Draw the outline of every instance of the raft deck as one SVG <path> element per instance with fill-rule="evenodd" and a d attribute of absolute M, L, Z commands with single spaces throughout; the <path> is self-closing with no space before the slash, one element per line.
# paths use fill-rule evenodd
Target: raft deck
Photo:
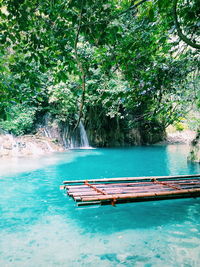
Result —
<path fill-rule="evenodd" d="M 133 177 L 100 179 L 86 180 L 64 181 L 60 189 L 65 189 L 68 195 L 74 199 L 78 206 L 89 205 L 105 205 L 110 204 L 114 206 L 117 203 L 137 202 L 167 199 L 199 197 L 200 195 L 200 173 L 195 175 L 169 176 L 141 177 Z"/>

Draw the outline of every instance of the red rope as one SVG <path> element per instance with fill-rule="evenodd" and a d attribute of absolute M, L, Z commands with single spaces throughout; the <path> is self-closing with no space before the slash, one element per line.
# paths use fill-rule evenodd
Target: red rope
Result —
<path fill-rule="evenodd" d="M 152 179 L 152 182 L 158 184 L 164 185 L 174 189 L 181 190 L 181 188 L 176 186 L 169 183 L 168 183 L 161 181 L 157 181 L 156 179 Z"/>
<path fill-rule="evenodd" d="M 95 191 L 104 195 L 107 195 L 107 193 L 99 189 L 93 185 L 89 184 L 88 181 L 85 181 L 84 184 L 95 190 Z"/>
<path fill-rule="evenodd" d="M 90 182 L 89 184 L 87 180 L 83 183 L 88 186 L 97 192 L 103 194 L 104 195 L 108 195 L 108 194 L 100 189 L 99 189 L 95 186 L 90 184 Z M 117 200 L 116 196 L 115 198 L 114 196 L 113 199 L 111 201 L 111 205 L 114 206 L 115 206 L 115 204 Z"/>

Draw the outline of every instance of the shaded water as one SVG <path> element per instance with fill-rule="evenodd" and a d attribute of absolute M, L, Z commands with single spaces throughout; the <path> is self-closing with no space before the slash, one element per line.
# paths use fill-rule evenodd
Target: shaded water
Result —
<path fill-rule="evenodd" d="M 50 158 L 32 160 L 33 166 L 27 167 L 27 163 L 20 162 L 22 173 L 15 173 L 17 165 L 11 165 L 5 176 L 5 167 L 3 168 L 4 174 L 0 181 L 0 211 L 1 215 L 0 228 L 0 266 L 25 266 L 29 267 L 42 266 L 65 266 L 70 267 L 87 266 L 147 266 L 200 266 L 200 199 L 188 199 L 117 205 L 116 207 L 109 206 L 84 208 L 75 207 L 74 202 L 66 196 L 64 192 L 58 189 L 63 180 L 76 179 L 85 179 L 105 177 L 140 176 L 188 174 L 200 173 L 199 165 L 188 165 L 186 160 L 187 150 L 185 146 L 169 146 L 138 147 L 126 149 L 111 149 L 77 150 L 59 154 L 53 154 Z"/>

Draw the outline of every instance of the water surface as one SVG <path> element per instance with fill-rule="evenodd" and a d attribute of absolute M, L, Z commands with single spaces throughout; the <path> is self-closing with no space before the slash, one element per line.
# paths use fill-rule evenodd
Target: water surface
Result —
<path fill-rule="evenodd" d="M 199 165 L 186 163 L 188 149 L 184 146 L 168 145 L 170 146 L 158 146 L 138 147 L 123 149 L 109 149 L 77 150 L 59 154 L 54 154 L 50 157 L 21 160 L 20 165 L 2 161 L 0 169 L 3 175 L 0 181 L 0 266 L 32 267 L 39 266 L 43 267 L 60 266 L 74 267 L 83 266 L 114 266 L 177 266 L 200 266 L 200 199 L 185 199 L 140 203 L 122 204 L 115 207 L 110 206 L 83 208 L 77 208 L 74 203 L 59 187 L 63 180 L 84 179 L 110 177 L 118 177 L 191 174 L 200 173 Z"/>

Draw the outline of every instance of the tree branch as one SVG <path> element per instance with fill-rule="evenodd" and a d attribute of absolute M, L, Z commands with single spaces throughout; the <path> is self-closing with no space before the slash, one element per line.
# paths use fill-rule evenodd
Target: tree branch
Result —
<path fill-rule="evenodd" d="M 145 2 L 150 1 L 148 0 L 141 0 L 141 1 L 133 5 L 132 5 L 127 9 L 118 14 L 118 16 L 120 16 L 124 14 L 125 13 L 126 13 L 131 10 L 135 9 L 139 6 Z"/>
<path fill-rule="evenodd" d="M 86 76 L 84 68 L 78 55 L 78 51 L 77 48 L 79 36 L 81 28 L 81 24 L 83 9 L 83 2 L 82 4 L 81 11 L 79 17 L 79 22 L 76 36 L 74 46 L 75 56 L 79 70 L 81 73 L 80 77 L 82 85 L 82 93 L 80 106 L 77 123 L 76 124 L 73 130 L 73 133 L 79 125 L 81 119 L 83 114 L 83 110 L 85 98 L 86 84 Z"/>
<path fill-rule="evenodd" d="M 180 27 L 180 25 L 178 21 L 177 10 L 177 8 L 178 0 L 174 0 L 173 3 L 173 16 L 175 25 L 179 38 L 187 44 L 192 47 L 198 49 L 200 49 L 200 44 L 198 44 L 192 41 L 185 36 L 182 31 Z"/>

